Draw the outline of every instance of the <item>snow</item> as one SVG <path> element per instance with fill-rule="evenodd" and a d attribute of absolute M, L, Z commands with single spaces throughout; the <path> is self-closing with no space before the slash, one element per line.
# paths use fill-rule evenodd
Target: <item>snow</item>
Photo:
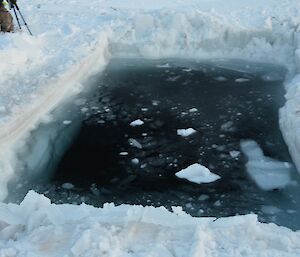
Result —
<path fill-rule="evenodd" d="M 289 71 L 285 84 L 287 91 L 285 104 L 280 113 L 280 127 L 296 166 L 300 169 L 300 73 L 300 14 L 300 0 L 254 0 L 227 0 L 225 6 L 223 0 L 176 0 L 172 1 L 156 0 L 152 1 L 140 0 L 92 0 L 87 3 L 79 0 L 67 1 L 27 0 L 18 3 L 34 35 L 30 37 L 26 32 L 0 35 L 0 201 L 8 196 L 7 184 L 19 174 L 18 163 L 22 161 L 18 152 L 29 148 L 27 140 L 31 130 L 47 119 L 50 112 L 82 90 L 91 76 L 101 72 L 112 57 L 130 57 L 157 58 L 178 57 L 215 60 L 240 59 L 284 65 Z M 219 219 L 191 218 L 178 209 L 174 215 L 163 208 L 106 205 L 102 210 L 84 205 L 51 205 L 48 199 L 30 192 L 21 205 L 0 204 L 0 256 L 106 256 L 245 256 L 300 256 L 299 233 L 271 224 L 260 224 L 255 215 Z M 259 147 L 252 142 L 245 151 L 249 158 L 248 169 L 257 183 L 266 188 L 283 187 L 289 183 L 285 165 L 264 156 Z M 27 165 L 38 166 L 37 156 L 47 158 L 49 153 L 47 138 L 36 145 Z M 268 171 L 275 168 L 277 179 L 270 183 L 256 171 Z M 274 73 L 263 78 L 267 80 L 278 80 L 278 74 Z M 222 129 L 234 129 L 227 125 Z M 126 151 L 120 155 L 129 155 Z M 154 100 L 153 105 L 160 104 Z"/>
<path fill-rule="evenodd" d="M 206 183 L 210 183 L 215 181 L 221 178 L 221 177 L 211 172 L 209 169 L 202 165 L 197 163 L 195 163 L 180 171 L 175 174 L 178 178 L 186 179 L 191 182 L 193 182 L 199 184 Z"/>
<path fill-rule="evenodd" d="M 177 129 L 177 135 L 184 137 L 187 137 L 197 132 L 195 129 L 191 128 L 186 128 L 188 129 Z"/>
<path fill-rule="evenodd" d="M 281 162 L 273 159 L 264 155 L 262 150 L 256 142 L 252 140 L 241 141 L 241 148 L 243 152 L 247 157 L 248 161 L 246 165 L 247 171 L 251 177 L 255 182 L 261 189 L 266 190 L 281 189 L 292 183 L 291 182 L 290 172 L 291 166 L 288 162 Z"/>
<path fill-rule="evenodd" d="M 45 197 L 30 191 L 20 205 L 10 204 L 0 204 L 1 237 L 0 242 L 0 256 L 13 256 L 17 257 L 30 256 L 34 257 L 41 256 L 49 257 L 60 256 L 72 257 L 125 256 L 135 257 L 140 256 L 203 256 L 208 257 L 219 256 L 230 257 L 234 256 L 279 257 L 295 257 L 300 255 L 299 241 L 300 237 L 300 232 L 295 232 L 283 227 L 279 227 L 274 224 L 263 224 L 257 221 L 257 217 L 253 215 L 240 216 L 219 219 L 211 218 L 193 218 L 183 212 L 181 208 L 173 208 L 173 214 L 162 207 L 159 208 L 136 206 L 105 204 L 103 208 L 97 208 L 86 205 L 54 205 Z"/>

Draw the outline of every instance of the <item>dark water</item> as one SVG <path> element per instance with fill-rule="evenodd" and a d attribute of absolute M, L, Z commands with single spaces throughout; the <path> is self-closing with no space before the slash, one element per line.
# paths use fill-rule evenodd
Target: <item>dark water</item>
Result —
<path fill-rule="evenodd" d="M 282 83 L 284 71 L 277 67 L 242 63 L 243 70 L 237 71 L 225 65 L 207 64 L 177 60 L 157 61 L 127 60 L 113 60 L 107 68 L 98 84 L 98 89 L 85 105 L 88 114 L 82 123 L 79 133 L 59 164 L 49 187 L 44 193 L 56 202 L 66 202 L 79 203 L 83 201 L 99 206 L 106 202 L 137 204 L 159 206 L 181 206 L 190 214 L 196 216 L 214 216 L 219 217 L 240 214 L 257 213 L 262 221 L 271 221 L 297 229 L 296 221 L 299 217 L 295 205 L 295 200 L 288 190 L 277 190 L 269 192 L 260 190 L 248 176 L 245 167 L 246 160 L 241 152 L 236 158 L 231 155 L 232 151 L 240 151 L 240 139 L 252 139 L 258 142 L 267 156 L 284 161 L 291 161 L 278 126 L 278 110 L 284 103 L 284 89 Z M 199 163 L 206 166 L 213 172 L 221 176 L 221 179 L 213 183 L 199 185 L 178 178 L 173 174 L 194 163 Z M 186 138 L 177 135 L 177 129 L 192 127 L 198 132 Z M 132 127 L 129 123 L 138 119 L 145 121 L 142 126 Z M 59 186 L 66 182 L 74 184 L 75 188 L 67 190 Z"/>

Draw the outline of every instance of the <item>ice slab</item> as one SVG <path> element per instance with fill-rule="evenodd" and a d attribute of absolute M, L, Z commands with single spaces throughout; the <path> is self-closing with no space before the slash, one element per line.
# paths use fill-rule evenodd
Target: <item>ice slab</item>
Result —
<path fill-rule="evenodd" d="M 195 163 L 184 169 L 176 173 L 175 175 L 180 178 L 186 179 L 190 181 L 198 184 L 205 183 L 210 183 L 215 181 L 221 178 L 221 177 L 211 172 L 209 169 L 202 165 L 197 163 Z"/>
<path fill-rule="evenodd" d="M 246 168 L 249 175 L 262 190 L 267 190 L 280 189 L 285 187 L 291 183 L 291 179 L 290 174 L 291 165 L 287 162 L 282 162 L 271 158 L 264 155 L 262 150 L 258 144 L 258 143 L 252 140 L 241 140 L 241 146 L 242 152 L 247 156 L 248 160 L 246 164 Z"/>

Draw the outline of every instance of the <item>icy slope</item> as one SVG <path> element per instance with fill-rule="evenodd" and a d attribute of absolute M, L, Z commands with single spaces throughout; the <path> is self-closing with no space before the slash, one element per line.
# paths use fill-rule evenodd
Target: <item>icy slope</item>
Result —
<path fill-rule="evenodd" d="M 135 206 L 122 206 L 116 207 L 110 204 L 105 205 L 103 209 L 99 209 L 85 205 L 78 206 L 74 205 L 51 205 L 49 199 L 30 191 L 20 206 L 11 204 L 7 205 L 3 203 L 0 207 L 0 220 L 1 224 L 0 237 L 0 256 L 21 257 L 28 256 L 37 257 L 42 256 L 46 257 L 57 256 L 73 257 L 77 256 L 84 257 L 113 256 L 161 256 L 165 257 L 180 256 L 231 257 L 235 256 L 278 257 L 300 256 L 300 232 L 293 232 L 288 229 L 271 224 L 262 224 L 258 222 L 256 216 L 252 215 L 215 220 L 214 218 L 192 218 L 177 207 L 172 214 L 163 208 L 159 208 Z"/>

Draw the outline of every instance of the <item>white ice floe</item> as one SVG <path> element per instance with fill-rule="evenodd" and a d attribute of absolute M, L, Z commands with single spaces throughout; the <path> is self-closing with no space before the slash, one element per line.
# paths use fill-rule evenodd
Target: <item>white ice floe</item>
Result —
<path fill-rule="evenodd" d="M 139 119 L 132 121 L 130 124 L 130 126 L 134 127 L 143 125 L 144 123 L 145 122 L 140 119 Z"/>
<path fill-rule="evenodd" d="M 187 128 L 189 129 L 177 129 L 177 134 L 178 136 L 187 137 L 197 132 L 196 130 L 192 128 Z"/>
<path fill-rule="evenodd" d="M 240 83 L 242 83 L 250 81 L 250 79 L 244 78 L 239 78 L 235 80 L 235 82 Z"/>
<path fill-rule="evenodd" d="M 184 169 L 183 169 L 175 174 L 176 176 L 180 178 L 190 180 L 188 181 L 193 182 L 199 184 L 206 183 L 210 183 L 215 181 L 221 178 L 221 177 L 211 172 L 209 169 L 202 165 L 197 163 L 195 163 Z"/>
<path fill-rule="evenodd" d="M 280 189 L 285 187 L 291 183 L 291 179 L 290 174 L 291 165 L 287 162 L 282 162 L 271 158 L 264 155 L 262 150 L 256 142 L 252 140 L 245 140 L 241 142 L 241 148 L 244 154 L 247 156 L 248 160 L 246 164 L 247 171 L 251 177 L 255 182 L 261 189 L 266 190 Z"/>

